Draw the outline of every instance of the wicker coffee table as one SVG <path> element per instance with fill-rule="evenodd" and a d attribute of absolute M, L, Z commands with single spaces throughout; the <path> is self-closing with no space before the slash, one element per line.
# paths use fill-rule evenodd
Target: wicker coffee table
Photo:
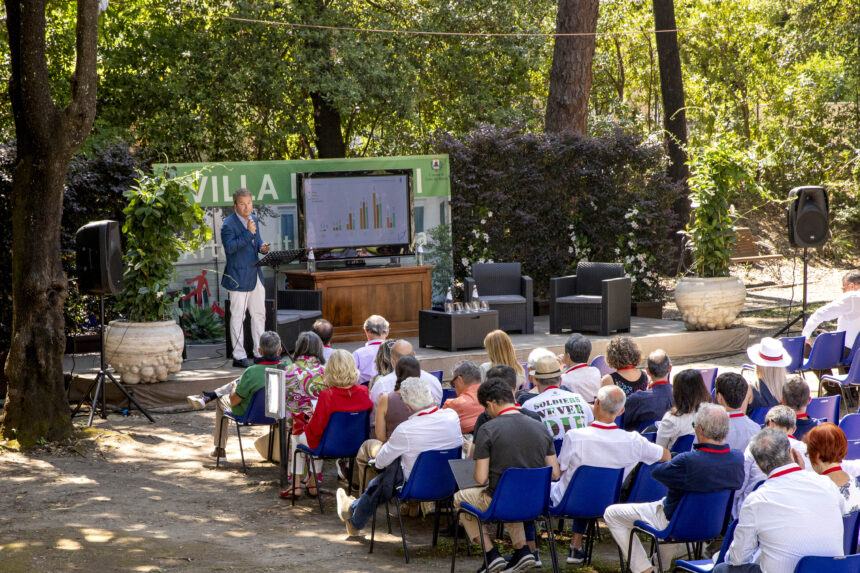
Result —
<path fill-rule="evenodd" d="M 498 311 L 492 310 L 458 313 L 451 313 L 429 310 L 421 310 L 419 314 L 419 347 L 425 347 L 430 346 L 451 351 L 456 351 L 460 349 L 482 347 L 484 339 L 489 332 L 498 328 Z"/>

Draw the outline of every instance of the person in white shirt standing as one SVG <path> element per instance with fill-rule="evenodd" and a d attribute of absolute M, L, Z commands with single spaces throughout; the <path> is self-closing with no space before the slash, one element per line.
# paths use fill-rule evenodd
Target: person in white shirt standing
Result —
<path fill-rule="evenodd" d="M 589 427 L 572 429 L 566 433 L 558 459 L 562 474 L 559 481 L 552 484 L 551 501 L 554 506 L 560 503 L 575 472 L 581 465 L 607 468 L 623 468 L 625 478 L 638 463 L 650 464 L 668 461 L 671 456 L 667 449 L 652 443 L 638 433 L 625 431 L 618 428 L 614 421 L 624 410 L 626 397 L 623 391 L 615 386 L 604 386 L 598 392 L 594 404 L 594 421 Z M 581 563 L 586 557 L 581 543 L 589 520 L 574 519 L 567 563 Z"/>
<path fill-rule="evenodd" d="M 733 449 L 744 451 L 752 437 L 760 431 L 761 427 L 745 415 L 745 411 L 748 404 L 749 386 L 745 379 L 740 374 L 734 373 L 723 373 L 718 376 L 715 382 L 715 402 L 725 408 L 728 412 L 730 421 L 729 432 L 726 438 L 726 443 Z"/>
<path fill-rule="evenodd" d="M 561 379 L 561 388 L 577 393 L 588 402 L 594 402 L 601 384 L 601 375 L 598 368 L 587 365 L 592 349 L 592 344 L 586 337 L 578 333 L 573 333 L 565 343 L 565 352 L 561 359 L 564 369 Z"/>
<path fill-rule="evenodd" d="M 845 331 L 845 343 L 846 350 L 850 350 L 860 329 L 860 271 L 853 270 L 843 274 L 842 283 L 843 294 L 833 301 L 817 309 L 807 320 L 801 333 L 806 339 L 806 344 L 811 346 L 813 342 L 811 336 L 820 323 L 836 319 L 837 321 L 836 331 Z"/>
<path fill-rule="evenodd" d="M 377 375 L 375 360 L 379 347 L 386 339 L 389 333 L 389 324 L 386 319 L 378 315 L 372 315 L 365 320 L 363 328 L 368 342 L 362 347 L 353 352 L 353 357 L 360 374 L 358 383 L 363 384 L 373 379 Z"/>
<path fill-rule="evenodd" d="M 713 569 L 714 573 L 792 573 L 800 559 L 805 556 L 843 556 L 843 533 L 842 516 L 846 502 L 830 479 L 803 470 L 794 460 L 801 459 L 790 447 L 788 436 L 782 431 L 774 428 L 765 428 L 750 441 L 750 448 L 755 462 L 767 477 L 765 483 L 747 497 L 741 508 L 733 540 L 726 555 L 726 560 Z"/>
<path fill-rule="evenodd" d="M 538 359 L 530 375 L 537 385 L 538 394 L 522 404 L 523 408 L 537 413 L 554 439 L 562 439 L 567 431 L 573 428 L 584 428 L 593 422 L 593 414 L 590 407 L 580 395 L 560 388 L 561 370 L 558 362 L 555 356 L 549 355 Z"/>

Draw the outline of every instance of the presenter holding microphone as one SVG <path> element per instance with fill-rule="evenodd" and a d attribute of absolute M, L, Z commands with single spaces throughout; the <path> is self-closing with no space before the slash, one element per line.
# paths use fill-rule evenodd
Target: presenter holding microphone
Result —
<path fill-rule="evenodd" d="M 258 353 L 260 337 L 264 330 L 265 316 L 265 292 L 261 267 L 252 266 L 258 261 L 258 253 L 265 254 L 269 251 L 269 243 L 263 243 L 259 233 L 257 217 L 252 214 L 252 197 L 249 190 L 241 188 L 234 192 L 233 197 L 235 212 L 224 220 L 221 230 L 221 238 L 226 254 L 226 264 L 220 285 L 229 291 L 231 318 L 229 327 L 233 346 L 233 366 L 245 368 L 254 364 L 248 359 L 244 344 L 243 324 L 246 312 L 250 313 L 254 354 Z"/>

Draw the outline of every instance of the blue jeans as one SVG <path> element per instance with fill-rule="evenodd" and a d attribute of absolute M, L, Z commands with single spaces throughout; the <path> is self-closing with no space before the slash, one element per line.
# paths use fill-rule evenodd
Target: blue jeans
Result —
<path fill-rule="evenodd" d="M 383 476 L 381 475 L 374 478 L 368 483 L 364 493 L 351 504 L 352 516 L 349 520 L 352 525 L 357 529 L 363 529 L 372 518 L 378 504 L 372 496 L 366 493 L 377 487 L 377 483 Z M 379 501 L 384 504 L 384 499 Z"/>

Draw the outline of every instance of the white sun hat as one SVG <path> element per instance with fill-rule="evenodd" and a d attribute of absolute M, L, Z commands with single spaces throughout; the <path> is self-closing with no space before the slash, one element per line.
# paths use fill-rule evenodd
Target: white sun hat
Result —
<path fill-rule="evenodd" d="M 760 366 L 771 367 L 785 367 L 791 364 L 792 359 L 779 340 L 769 337 L 761 338 L 761 343 L 753 345 L 747 349 L 748 356 L 753 363 Z"/>

